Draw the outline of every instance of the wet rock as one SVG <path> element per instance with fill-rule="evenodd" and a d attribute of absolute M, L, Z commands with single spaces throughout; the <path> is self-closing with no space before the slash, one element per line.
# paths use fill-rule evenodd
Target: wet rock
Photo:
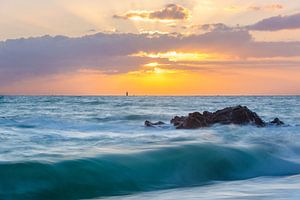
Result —
<path fill-rule="evenodd" d="M 214 113 L 213 114 L 213 119 L 212 123 L 231 124 L 247 124 L 252 123 L 258 126 L 265 126 L 265 122 L 254 112 L 249 109 L 245 106 L 238 106 L 234 107 L 230 107 L 217 111 Z"/>
<path fill-rule="evenodd" d="M 171 122 L 170 120 L 171 124 L 175 125 L 173 126 L 178 126 L 182 124 L 182 122 L 187 118 L 183 116 L 182 117 L 176 116 L 172 119 L 171 118 Z"/>
<path fill-rule="evenodd" d="M 251 111 L 248 107 L 239 105 L 234 107 L 228 107 L 221 110 L 217 110 L 216 112 L 211 112 L 205 111 L 202 113 L 199 112 L 189 113 L 188 116 L 175 116 L 170 122 L 178 129 L 194 129 L 212 126 L 212 125 L 217 124 L 224 124 L 222 125 L 231 124 L 245 125 L 249 124 L 254 125 L 259 127 L 263 127 L 270 124 L 275 125 L 281 125 L 285 124 L 276 117 L 272 122 L 267 123 L 260 118 L 255 112 Z M 145 121 L 145 126 L 150 127 L 166 124 L 160 121 L 155 123 L 149 121 Z"/>
<path fill-rule="evenodd" d="M 251 124 L 262 127 L 266 125 L 266 123 L 254 112 L 249 109 L 245 106 L 237 106 L 235 107 L 228 107 L 217 111 L 212 113 L 207 111 L 203 112 L 203 114 L 199 113 L 200 112 L 190 113 L 187 117 L 183 116 L 181 117 L 177 116 L 172 119 L 171 122 L 177 129 L 193 129 L 207 127 L 217 123 L 222 124 L 237 124 L 241 125 L 246 124 Z"/>
<path fill-rule="evenodd" d="M 190 128 L 188 129 L 193 129 L 201 127 L 205 127 L 209 126 L 209 125 L 206 120 L 206 119 L 201 113 L 197 112 L 193 113 L 190 113 L 188 117 L 177 117 L 174 124 L 175 125 L 177 129 L 185 129 Z M 174 119 L 173 120 L 174 122 Z M 172 120 L 171 121 L 172 123 Z"/>
<path fill-rule="evenodd" d="M 146 127 L 153 127 L 161 125 L 164 125 L 166 123 L 159 121 L 154 123 L 147 120 L 148 121 L 144 121 L 146 122 L 144 123 Z"/>
<path fill-rule="evenodd" d="M 283 123 L 279 118 L 275 118 L 274 120 L 270 122 L 270 124 L 280 126 L 280 125 L 284 125 L 284 121 Z"/>

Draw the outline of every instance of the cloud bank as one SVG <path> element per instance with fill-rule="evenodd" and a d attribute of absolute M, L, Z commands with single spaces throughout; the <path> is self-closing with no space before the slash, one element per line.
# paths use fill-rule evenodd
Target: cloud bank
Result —
<path fill-rule="evenodd" d="M 252 30 L 263 31 L 276 31 L 286 29 L 299 29 L 300 27 L 300 13 L 296 13 L 298 14 L 291 15 L 281 16 L 282 15 L 264 19 L 252 25 L 248 26 L 248 29 Z"/>
<path fill-rule="evenodd" d="M 258 59 L 263 58 L 300 56 L 300 42 L 255 42 L 247 31 L 241 30 L 237 31 L 214 31 L 203 34 L 186 36 L 182 35 L 157 34 L 153 35 L 149 34 L 137 34 L 113 33 L 115 34 L 102 33 L 76 38 L 72 38 L 60 36 L 55 37 L 47 36 L 36 38 L 9 40 L 0 43 L 0 83 L 2 84 L 11 82 L 26 78 L 69 72 L 73 72 L 80 69 L 89 69 L 101 71 L 103 73 L 125 73 L 139 69 L 142 66 L 151 62 L 158 62 L 173 65 L 173 67 L 180 66 L 185 63 L 175 63 L 163 58 L 134 57 L 130 55 L 140 52 L 147 52 L 190 51 L 194 51 L 206 53 L 218 53 L 236 57 L 238 61 L 246 63 L 248 58 L 254 58 Z M 219 64 L 221 67 L 222 63 L 220 60 Z"/>
<path fill-rule="evenodd" d="M 300 13 L 296 13 L 298 14 L 288 15 L 283 16 L 281 15 L 263 19 L 253 24 L 246 26 L 234 26 L 236 27 L 226 25 L 222 23 L 206 24 L 197 25 L 182 27 L 186 29 L 190 28 L 197 29 L 204 31 L 236 31 L 240 30 L 257 31 L 276 31 L 285 30 L 300 29 Z"/>

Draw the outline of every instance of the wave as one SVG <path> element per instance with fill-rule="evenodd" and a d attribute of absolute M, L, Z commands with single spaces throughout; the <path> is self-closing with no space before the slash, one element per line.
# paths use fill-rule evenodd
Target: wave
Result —
<path fill-rule="evenodd" d="M 174 147 L 167 147 L 156 150 L 130 154 L 122 154 L 104 155 L 96 157 L 74 160 L 62 161 L 55 163 L 27 162 L 19 163 L 0 163 L 0 199 L 81 199 L 130 194 L 137 192 L 150 191 L 161 189 L 195 186 L 211 183 L 215 181 L 222 181 L 239 180 L 263 176 L 283 176 L 300 174 L 300 164 L 285 160 L 261 148 L 256 147 L 248 148 L 221 146 L 210 144 L 197 144 Z"/>
<path fill-rule="evenodd" d="M 101 100 L 96 100 L 84 101 L 69 99 L 71 100 L 66 101 L 68 100 L 65 100 L 65 103 L 71 104 L 75 105 L 73 104 L 78 104 L 84 106 L 95 106 L 99 105 L 110 104 L 110 102 L 109 101 Z"/>
<path fill-rule="evenodd" d="M 5 98 L 5 97 L 0 95 L 0 104 L 2 104 L 6 103 Z"/>
<path fill-rule="evenodd" d="M 133 121 L 138 121 L 142 120 L 142 121 L 146 119 L 150 119 L 162 117 L 161 115 L 153 115 L 137 114 L 131 114 L 127 115 L 114 116 L 104 117 L 96 117 L 92 118 L 92 121 L 104 122 L 111 121 L 116 121 L 120 120 L 120 121 L 124 120 Z"/>

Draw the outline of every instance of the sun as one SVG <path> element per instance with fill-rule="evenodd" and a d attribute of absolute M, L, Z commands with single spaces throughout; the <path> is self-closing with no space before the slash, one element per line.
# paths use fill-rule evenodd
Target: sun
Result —
<path fill-rule="evenodd" d="M 171 51 L 154 53 L 144 52 L 141 51 L 141 52 L 136 53 L 131 55 L 131 56 L 136 57 L 144 57 L 156 59 L 167 59 L 167 60 L 172 62 L 189 61 L 204 61 L 215 60 L 221 57 L 219 56 L 221 55 L 212 54 L 212 53 L 192 52 Z"/>
<path fill-rule="evenodd" d="M 166 70 L 156 67 L 153 69 L 153 72 L 156 74 L 163 74 L 167 72 Z"/>

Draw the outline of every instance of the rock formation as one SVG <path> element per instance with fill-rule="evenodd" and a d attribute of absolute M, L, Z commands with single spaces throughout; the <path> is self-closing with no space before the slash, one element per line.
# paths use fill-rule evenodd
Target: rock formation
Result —
<path fill-rule="evenodd" d="M 241 105 L 233 107 L 229 107 L 213 112 L 204 111 L 202 114 L 198 112 L 191 113 L 187 116 L 175 116 L 170 122 L 178 129 L 195 129 L 199 128 L 208 127 L 215 124 L 234 124 L 243 125 L 250 124 L 255 125 L 259 127 L 263 127 L 268 124 L 277 125 L 283 125 L 284 123 L 277 118 L 272 121 L 268 123 L 264 122 L 257 114 L 249 109 L 245 106 L 239 106 Z M 164 124 L 163 122 L 152 123 L 146 120 L 145 125 L 151 127 Z"/>

